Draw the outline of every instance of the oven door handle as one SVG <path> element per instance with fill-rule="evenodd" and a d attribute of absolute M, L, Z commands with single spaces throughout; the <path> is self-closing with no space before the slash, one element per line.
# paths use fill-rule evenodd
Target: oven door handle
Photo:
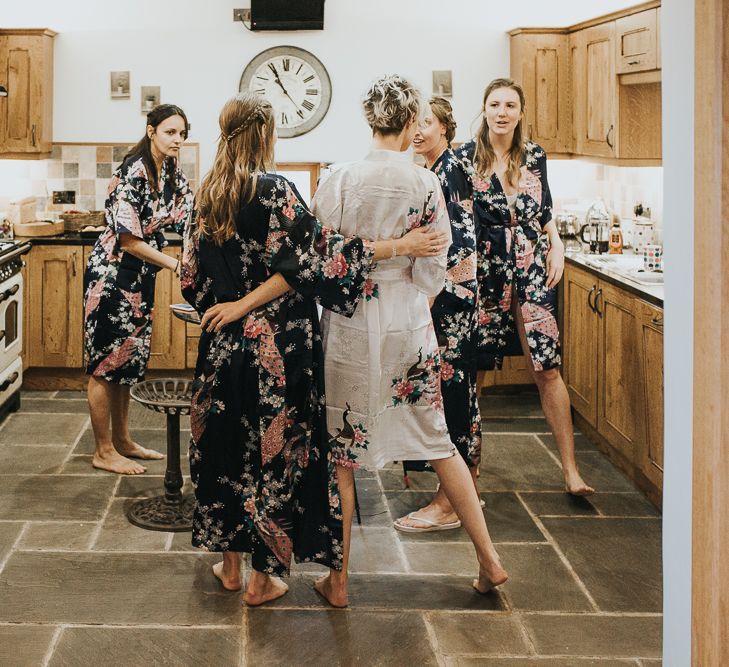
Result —
<path fill-rule="evenodd" d="M 16 284 L 7 290 L 6 290 L 0 294 L 0 304 L 6 300 L 11 296 L 15 295 L 19 291 L 20 287 L 20 284 Z"/>
<path fill-rule="evenodd" d="M 10 375 L 7 379 L 0 384 L 0 391 L 5 391 L 17 380 L 19 376 L 18 372 L 14 372 L 14 373 Z"/>

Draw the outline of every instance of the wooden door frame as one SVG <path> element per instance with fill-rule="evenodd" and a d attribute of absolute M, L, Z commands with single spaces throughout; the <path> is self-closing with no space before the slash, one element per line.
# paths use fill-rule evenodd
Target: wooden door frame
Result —
<path fill-rule="evenodd" d="M 694 234 L 693 468 L 692 545 L 692 664 L 697 667 L 729 664 L 729 538 L 729 404 L 729 0 L 695 0 Z"/>

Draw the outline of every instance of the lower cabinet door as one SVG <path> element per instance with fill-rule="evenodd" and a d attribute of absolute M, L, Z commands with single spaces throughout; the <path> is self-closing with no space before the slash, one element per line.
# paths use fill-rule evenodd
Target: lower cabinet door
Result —
<path fill-rule="evenodd" d="M 180 289 L 179 279 L 172 271 L 164 269 L 157 273 L 155 292 L 155 302 L 152 329 L 151 352 L 149 368 L 154 369 L 184 369 L 186 358 L 186 342 L 185 323 L 174 316 L 169 308 L 170 304 L 184 301 Z M 177 247 L 171 248 L 164 248 L 164 253 L 177 259 L 180 257 L 182 248 Z"/>

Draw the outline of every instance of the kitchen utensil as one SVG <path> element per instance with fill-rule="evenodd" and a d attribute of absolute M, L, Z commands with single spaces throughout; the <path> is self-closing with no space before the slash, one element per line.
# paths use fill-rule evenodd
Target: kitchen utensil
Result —
<path fill-rule="evenodd" d="M 662 246 L 655 244 L 645 244 L 642 250 L 644 266 L 644 270 L 652 272 L 661 271 L 663 267 L 662 262 Z"/>
<path fill-rule="evenodd" d="M 55 222 L 49 221 L 37 221 L 26 223 L 17 223 L 13 225 L 13 229 L 15 237 L 42 237 L 59 235 L 64 233 L 64 221 Z"/>
<path fill-rule="evenodd" d="M 580 236 L 584 242 L 589 243 L 585 239 L 584 235 L 585 227 L 589 229 L 590 233 L 589 242 L 591 253 L 599 252 L 602 253 L 607 252 L 608 248 L 609 234 L 609 229 L 611 217 L 608 212 L 607 207 L 602 199 L 597 199 L 587 211 L 585 225 L 581 228 Z"/>
<path fill-rule="evenodd" d="M 643 248 L 649 244 L 653 244 L 654 238 L 654 224 L 652 220 L 645 218 L 637 218 L 633 220 L 632 245 L 635 253 L 639 255 L 642 254 Z"/>

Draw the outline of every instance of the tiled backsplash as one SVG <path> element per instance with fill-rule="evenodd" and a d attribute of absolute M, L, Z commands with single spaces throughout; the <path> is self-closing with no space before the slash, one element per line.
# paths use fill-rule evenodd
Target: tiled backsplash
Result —
<path fill-rule="evenodd" d="M 50 159 L 29 163 L 32 193 L 37 199 L 37 210 L 39 219 L 47 213 L 58 213 L 68 210 L 103 210 L 111 173 L 117 168 L 130 148 L 128 144 L 55 144 Z M 197 188 L 199 173 L 199 144 L 189 143 L 182 146 L 180 153 L 180 162 L 182 170 L 190 181 L 194 192 Z M 53 191 L 75 191 L 75 204 L 54 204 L 52 198 Z"/>

